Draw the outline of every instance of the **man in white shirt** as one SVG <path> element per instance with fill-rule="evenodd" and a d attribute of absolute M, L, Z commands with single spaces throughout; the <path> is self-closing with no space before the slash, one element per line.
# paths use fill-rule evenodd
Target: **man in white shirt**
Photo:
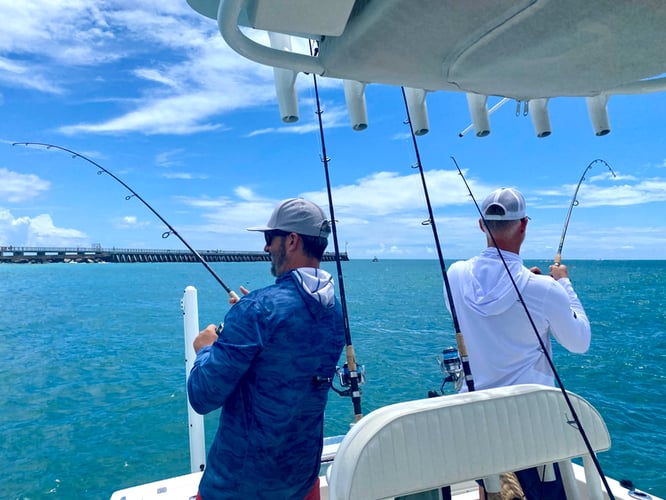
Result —
<path fill-rule="evenodd" d="M 452 300 L 468 352 L 470 366 L 476 390 L 527 383 L 554 385 L 554 377 L 546 356 L 552 356 L 551 336 L 570 352 L 585 353 L 589 347 L 591 334 L 589 321 L 568 277 L 567 266 L 558 264 L 551 265 L 547 277 L 537 268 L 527 269 L 519 255 L 529 220 L 523 195 L 514 188 L 502 188 L 492 192 L 482 203 L 479 227 L 486 234 L 487 247 L 480 255 L 468 260 L 454 263 L 447 272 L 452 294 Z M 541 338 L 547 355 L 536 336 Z"/>

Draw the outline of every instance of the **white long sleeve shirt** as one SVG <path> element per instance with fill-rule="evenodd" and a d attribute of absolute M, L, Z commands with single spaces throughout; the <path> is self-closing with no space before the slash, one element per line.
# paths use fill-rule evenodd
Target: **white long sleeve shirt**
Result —
<path fill-rule="evenodd" d="M 535 383 L 552 386 L 554 382 L 553 374 L 518 295 L 495 248 L 487 248 L 482 254 L 469 260 L 456 262 L 451 266 L 447 274 L 451 288 L 454 306 L 467 349 L 476 389 L 481 389 L 527 383 Z M 582 305 L 567 277 L 556 281 L 548 275 L 536 275 L 524 266 L 520 255 L 502 250 L 502 255 L 518 288 L 536 328 L 550 356 L 552 349 L 549 332 L 556 341 L 571 352 L 584 353 L 589 348 L 591 336 L 590 325 Z"/>

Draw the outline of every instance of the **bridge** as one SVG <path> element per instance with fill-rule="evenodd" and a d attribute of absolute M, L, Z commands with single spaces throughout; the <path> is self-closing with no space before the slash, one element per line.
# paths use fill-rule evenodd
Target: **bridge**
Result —
<path fill-rule="evenodd" d="M 190 250 L 147 249 L 105 248 L 94 246 L 89 248 L 77 247 L 66 248 L 56 247 L 25 247 L 3 246 L 0 249 L 0 263 L 99 263 L 103 262 L 116 263 L 157 263 L 180 262 L 200 262 Z M 270 257 L 268 253 L 261 251 L 233 251 L 211 250 L 196 250 L 206 262 L 246 262 L 269 261 Z M 322 261 L 335 261 L 335 254 L 331 252 L 325 252 Z M 343 251 L 340 255 L 340 260 L 349 261 L 347 253 Z"/>

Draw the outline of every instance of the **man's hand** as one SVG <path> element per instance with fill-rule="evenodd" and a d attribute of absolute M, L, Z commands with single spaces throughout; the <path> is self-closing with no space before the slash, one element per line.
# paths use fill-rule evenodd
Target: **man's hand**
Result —
<path fill-rule="evenodd" d="M 542 273 L 542 272 L 539 267 L 535 266 L 533 267 L 531 267 L 530 270 L 533 274 L 541 275 Z"/>
<path fill-rule="evenodd" d="M 236 303 L 241 299 L 237 296 L 238 295 L 230 297 L 229 302 L 232 305 Z M 248 289 L 241 285 L 240 290 L 243 295 L 246 295 L 250 293 Z"/>
<path fill-rule="evenodd" d="M 216 332 L 216 325 L 210 324 L 207 328 L 199 332 L 193 343 L 195 353 L 198 353 L 203 347 L 211 345 L 217 340 L 218 336 Z"/>
<path fill-rule="evenodd" d="M 556 280 L 563 278 L 568 278 L 568 274 L 567 267 L 562 264 L 552 264 L 549 269 L 549 275 Z"/>

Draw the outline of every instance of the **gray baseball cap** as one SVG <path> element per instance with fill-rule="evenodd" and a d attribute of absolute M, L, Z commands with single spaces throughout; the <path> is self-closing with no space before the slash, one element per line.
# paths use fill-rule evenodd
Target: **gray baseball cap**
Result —
<path fill-rule="evenodd" d="M 310 236 L 323 237 L 327 238 L 331 230 L 330 223 L 321 208 L 313 202 L 300 198 L 290 198 L 279 203 L 274 210 L 266 225 L 262 227 L 258 227 L 246 228 L 250 231 L 259 231 L 264 232 L 274 230 L 278 230 L 297 233 L 303 235 Z"/>
<path fill-rule="evenodd" d="M 482 204 L 481 210 L 483 214 L 483 218 L 487 220 L 518 220 L 526 217 L 526 203 L 524 197 L 518 190 L 511 188 L 500 188 L 489 194 L 485 199 Z M 503 210 L 504 214 L 488 214 L 487 210 L 493 206 L 499 207 Z"/>

